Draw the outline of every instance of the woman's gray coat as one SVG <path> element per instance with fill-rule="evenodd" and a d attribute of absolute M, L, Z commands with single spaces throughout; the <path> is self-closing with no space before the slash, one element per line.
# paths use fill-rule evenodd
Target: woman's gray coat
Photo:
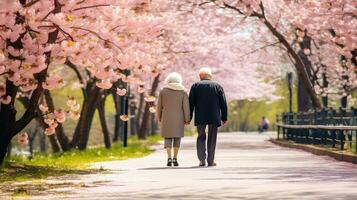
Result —
<path fill-rule="evenodd" d="M 157 109 L 157 116 L 161 124 L 161 135 L 166 138 L 176 138 L 184 136 L 184 123 L 190 121 L 190 110 L 188 96 L 187 92 L 183 90 L 175 90 L 168 88 L 163 88 L 160 92 L 158 100 Z"/>

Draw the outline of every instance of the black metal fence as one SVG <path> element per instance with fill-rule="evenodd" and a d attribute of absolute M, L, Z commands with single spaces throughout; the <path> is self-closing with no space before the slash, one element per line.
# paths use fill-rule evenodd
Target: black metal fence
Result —
<path fill-rule="evenodd" d="M 278 139 L 284 139 L 291 140 L 297 143 L 309 144 L 325 146 L 325 147 L 338 148 L 341 150 L 349 149 L 350 150 L 354 149 L 354 152 L 357 152 L 357 108 L 346 109 L 340 108 L 337 110 L 330 108 L 331 109 L 313 110 L 308 112 L 290 113 L 282 113 L 277 119 Z"/>

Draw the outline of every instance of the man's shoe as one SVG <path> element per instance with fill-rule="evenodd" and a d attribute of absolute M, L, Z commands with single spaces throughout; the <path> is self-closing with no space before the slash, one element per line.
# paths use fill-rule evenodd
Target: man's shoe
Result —
<path fill-rule="evenodd" d="M 172 166 L 172 159 L 170 157 L 167 162 L 167 166 L 170 167 Z"/>
<path fill-rule="evenodd" d="M 215 162 L 211 164 L 208 164 L 209 167 L 217 166 L 217 164 Z"/>
<path fill-rule="evenodd" d="M 199 166 L 200 167 L 204 167 L 206 165 L 205 162 L 206 161 L 200 161 Z"/>

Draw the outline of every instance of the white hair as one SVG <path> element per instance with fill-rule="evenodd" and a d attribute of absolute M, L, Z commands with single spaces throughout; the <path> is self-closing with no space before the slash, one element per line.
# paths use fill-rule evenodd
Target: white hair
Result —
<path fill-rule="evenodd" d="M 207 75 L 212 76 L 212 70 L 211 69 L 207 67 L 202 67 L 204 68 L 200 68 L 199 73 L 199 75 Z"/>
<path fill-rule="evenodd" d="M 182 81 L 182 77 L 179 73 L 175 72 L 171 72 L 173 73 L 168 74 L 165 80 L 165 82 L 166 84 L 171 83 L 177 83 L 182 84 L 183 80 Z"/>

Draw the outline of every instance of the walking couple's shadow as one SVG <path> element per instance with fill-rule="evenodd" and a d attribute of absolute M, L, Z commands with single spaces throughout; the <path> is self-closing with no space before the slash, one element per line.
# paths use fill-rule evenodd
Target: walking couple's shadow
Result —
<path fill-rule="evenodd" d="M 189 167 L 157 167 L 141 168 L 137 169 L 140 170 L 171 170 L 176 169 L 174 170 L 179 169 L 192 169 L 201 168 L 203 167 L 195 166 L 191 166 Z"/>

